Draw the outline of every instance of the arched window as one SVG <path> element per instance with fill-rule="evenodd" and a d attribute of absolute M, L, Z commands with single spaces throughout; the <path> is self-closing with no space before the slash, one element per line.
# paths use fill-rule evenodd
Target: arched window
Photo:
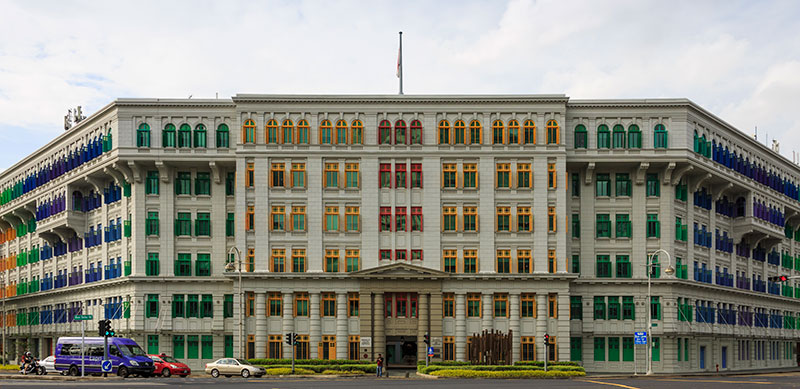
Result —
<path fill-rule="evenodd" d="M 298 123 L 297 127 L 297 131 L 295 139 L 295 144 L 309 144 L 309 133 L 310 127 L 308 121 L 302 118 Z"/>
<path fill-rule="evenodd" d="M 178 147 L 181 148 L 191 147 L 191 128 L 189 124 L 184 123 L 180 127 L 178 131 Z"/>
<path fill-rule="evenodd" d="M 507 139 L 507 144 L 519 144 L 520 142 L 519 132 L 520 128 L 518 121 L 513 119 L 508 122 Z"/>
<path fill-rule="evenodd" d="M 320 144 L 332 144 L 332 126 L 330 121 L 326 119 L 321 122 L 320 127 Z"/>
<path fill-rule="evenodd" d="M 547 144 L 560 144 L 560 128 L 556 120 L 549 120 L 546 125 L 547 135 Z"/>
<path fill-rule="evenodd" d="M 523 128 L 524 138 L 524 144 L 536 144 L 536 126 L 533 120 L 529 119 L 525 121 Z"/>
<path fill-rule="evenodd" d="M 229 148 L 229 127 L 225 124 L 220 124 L 217 129 L 216 134 L 216 148 Z"/>
<path fill-rule="evenodd" d="M 608 127 L 604 124 L 600 124 L 597 129 L 597 148 L 610 148 L 610 133 Z"/>
<path fill-rule="evenodd" d="M 497 145 L 505 143 L 505 139 L 504 126 L 502 120 L 495 120 L 492 125 L 493 144 Z"/>
<path fill-rule="evenodd" d="M 574 142 L 574 149 L 586 149 L 588 146 L 588 140 L 587 131 L 585 125 L 580 124 L 575 127 Z"/>
<path fill-rule="evenodd" d="M 109 128 L 106 135 L 102 137 L 102 144 L 103 152 L 107 152 L 111 150 L 113 146 L 112 136 L 111 129 Z"/>
<path fill-rule="evenodd" d="M 194 144 L 194 147 L 203 148 L 207 147 L 207 133 L 206 128 L 203 124 L 199 124 L 195 127 L 193 140 Z"/>
<path fill-rule="evenodd" d="M 256 125 L 254 120 L 248 119 L 244 122 L 243 126 L 242 139 L 243 143 L 248 144 L 255 144 L 256 139 L 255 134 Z"/>
<path fill-rule="evenodd" d="M 623 125 L 618 124 L 613 127 L 612 143 L 612 147 L 616 149 L 617 148 L 625 148 L 625 131 Z"/>
<path fill-rule="evenodd" d="M 659 124 L 655 126 L 654 133 L 654 148 L 668 148 L 668 134 L 666 129 L 663 124 Z"/>
<path fill-rule="evenodd" d="M 641 132 L 638 125 L 633 124 L 628 127 L 628 147 L 632 149 L 636 148 L 637 149 L 641 149 Z"/>
<path fill-rule="evenodd" d="M 281 130 L 282 136 L 282 143 L 287 144 L 292 144 L 294 137 L 294 125 L 293 121 L 289 119 L 285 119 L 282 124 Z"/>
<path fill-rule="evenodd" d="M 395 144 L 406 144 L 407 140 L 406 137 L 406 131 L 407 129 L 405 121 L 401 120 L 397 120 L 395 123 Z"/>
<path fill-rule="evenodd" d="M 482 127 L 480 121 L 476 120 L 472 120 L 470 124 L 470 144 L 482 144 Z"/>
<path fill-rule="evenodd" d="M 421 121 L 417 120 L 413 120 L 410 124 L 410 144 L 414 144 L 421 145 L 422 143 L 422 126 Z"/>
<path fill-rule="evenodd" d="M 459 119 L 454 124 L 454 144 L 461 144 L 461 145 L 465 144 L 465 129 L 466 127 L 464 121 Z"/>
<path fill-rule="evenodd" d="M 170 123 L 165 126 L 163 131 L 162 138 L 162 147 L 175 147 L 176 130 L 174 125 Z"/>
<path fill-rule="evenodd" d="M 148 124 L 142 122 L 137 130 L 137 147 L 150 147 L 150 128 Z"/>
<path fill-rule="evenodd" d="M 278 122 L 274 119 L 269 119 L 266 125 L 266 134 L 267 144 L 275 144 L 279 143 L 280 138 L 278 133 L 279 129 Z"/>
<path fill-rule="evenodd" d="M 346 120 L 338 120 L 336 124 L 336 144 L 347 144 L 347 135 L 348 130 Z"/>
<path fill-rule="evenodd" d="M 694 142 L 694 152 L 699 153 L 700 153 L 700 139 L 697 131 L 695 129 L 693 138 Z"/>
<path fill-rule="evenodd" d="M 451 140 L 450 127 L 450 123 L 446 120 L 441 120 L 438 126 L 439 144 L 442 145 L 450 144 Z"/>
<path fill-rule="evenodd" d="M 379 130 L 379 137 L 378 144 L 391 144 L 391 124 L 388 120 L 384 120 L 380 122 L 378 130 Z"/>
<path fill-rule="evenodd" d="M 351 138 L 350 140 L 351 144 L 363 144 L 363 124 L 361 120 L 355 119 L 351 124 Z"/>

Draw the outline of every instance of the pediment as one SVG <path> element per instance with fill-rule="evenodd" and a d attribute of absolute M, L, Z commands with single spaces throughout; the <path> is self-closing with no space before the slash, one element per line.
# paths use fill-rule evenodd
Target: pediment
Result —
<path fill-rule="evenodd" d="M 406 263 L 395 263 L 362 270 L 356 272 L 350 273 L 350 277 L 375 278 L 436 278 L 449 277 L 449 274 L 438 270 L 427 268 Z"/>

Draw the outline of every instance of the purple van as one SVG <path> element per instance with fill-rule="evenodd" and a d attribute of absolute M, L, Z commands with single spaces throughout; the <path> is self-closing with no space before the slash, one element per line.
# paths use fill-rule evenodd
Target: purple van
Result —
<path fill-rule="evenodd" d="M 134 374 L 146 377 L 152 375 L 154 368 L 153 362 L 134 340 L 126 338 L 108 337 L 108 358 L 112 364 L 112 373 L 124 377 Z M 65 372 L 72 376 L 81 376 L 81 337 L 62 337 L 58 339 L 55 351 L 55 371 Z M 85 350 L 84 354 L 85 374 L 91 374 L 102 373 L 101 364 L 103 357 L 104 337 L 85 337 L 84 342 Z"/>

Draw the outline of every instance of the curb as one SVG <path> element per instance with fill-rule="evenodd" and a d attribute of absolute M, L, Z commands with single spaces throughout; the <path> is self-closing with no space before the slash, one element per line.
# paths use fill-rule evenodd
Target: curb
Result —
<path fill-rule="evenodd" d="M 426 379 L 440 379 L 440 377 L 423 373 L 419 372 L 416 372 L 416 375 L 419 377 Z"/>

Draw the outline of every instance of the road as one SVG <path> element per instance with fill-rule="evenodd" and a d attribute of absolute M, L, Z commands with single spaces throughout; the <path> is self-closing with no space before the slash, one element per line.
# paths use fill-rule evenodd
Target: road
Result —
<path fill-rule="evenodd" d="M 433 389 L 467 389 L 544 388 L 588 388 L 665 389 L 674 389 L 681 386 L 688 389 L 695 388 L 722 388 L 729 389 L 769 387 L 774 388 L 800 388 L 800 373 L 781 373 L 760 375 L 715 377 L 709 376 L 687 377 L 617 378 L 591 377 L 568 380 L 532 380 L 442 379 L 435 380 L 414 378 L 407 379 L 397 378 L 388 378 L 377 379 L 372 377 L 348 378 L 264 378 L 258 379 L 226 378 L 214 379 L 206 377 L 161 379 L 157 378 L 145 379 L 139 378 L 96 380 L 80 382 L 72 381 L 46 381 L 31 379 L 0 379 L 0 387 L 7 388 L 128 388 L 143 388 L 152 387 L 168 389 L 177 388 L 239 388 L 304 389 L 396 388 Z"/>

